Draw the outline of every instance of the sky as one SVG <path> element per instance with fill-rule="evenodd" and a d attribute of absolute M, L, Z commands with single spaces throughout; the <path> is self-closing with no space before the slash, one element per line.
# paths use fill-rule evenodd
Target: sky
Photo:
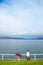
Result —
<path fill-rule="evenodd" d="M 33 35 L 34 34 L 43 34 L 43 0 L 0 0 L 0 34 L 13 34 L 18 35 L 25 34 L 29 34 L 27 35 L 31 34 Z"/>

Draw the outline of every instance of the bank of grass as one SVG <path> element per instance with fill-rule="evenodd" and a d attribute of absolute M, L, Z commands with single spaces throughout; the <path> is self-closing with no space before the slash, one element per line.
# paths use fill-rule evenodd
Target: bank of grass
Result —
<path fill-rule="evenodd" d="M 43 60 L 29 60 L 31 61 L 21 60 L 18 61 L 14 60 L 7 60 L 1 61 L 0 59 L 0 65 L 43 65 Z"/>

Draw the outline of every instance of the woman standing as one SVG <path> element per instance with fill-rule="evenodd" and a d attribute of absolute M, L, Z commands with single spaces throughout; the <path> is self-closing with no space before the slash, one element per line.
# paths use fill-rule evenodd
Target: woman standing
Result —
<path fill-rule="evenodd" d="M 26 57 L 27 61 L 30 60 L 30 53 L 28 49 L 26 52 Z"/>

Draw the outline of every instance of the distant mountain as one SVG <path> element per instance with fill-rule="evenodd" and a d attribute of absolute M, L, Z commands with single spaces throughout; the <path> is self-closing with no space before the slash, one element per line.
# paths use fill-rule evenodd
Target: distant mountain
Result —
<path fill-rule="evenodd" d="M 0 34 L 0 39 L 24 39 L 25 40 L 30 39 L 28 40 L 32 39 L 37 40 L 35 39 L 43 40 L 43 35 L 17 35 L 5 34 Z"/>
<path fill-rule="evenodd" d="M 0 37 L 0 39 L 23 39 L 25 38 L 13 37 Z"/>

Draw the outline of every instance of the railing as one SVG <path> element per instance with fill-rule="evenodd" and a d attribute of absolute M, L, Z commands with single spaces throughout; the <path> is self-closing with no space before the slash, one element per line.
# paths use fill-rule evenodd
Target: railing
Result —
<path fill-rule="evenodd" d="M 30 54 L 30 59 L 32 55 L 34 58 L 32 59 L 37 60 L 38 58 L 36 57 L 39 56 L 40 57 L 39 60 L 40 58 L 43 59 L 43 55 L 43 54 Z M 15 56 L 15 54 L 0 54 L 1 58 L 1 60 L 5 60 L 5 55 L 6 57 L 9 56 Z M 26 54 L 22 54 L 20 55 L 25 56 L 26 59 Z M 14 59 L 16 59 L 15 57 Z M 9 58 L 8 57 L 8 59 L 9 59 Z M 41 56 L 42 56 L 42 57 L 41 57 Z"/>

